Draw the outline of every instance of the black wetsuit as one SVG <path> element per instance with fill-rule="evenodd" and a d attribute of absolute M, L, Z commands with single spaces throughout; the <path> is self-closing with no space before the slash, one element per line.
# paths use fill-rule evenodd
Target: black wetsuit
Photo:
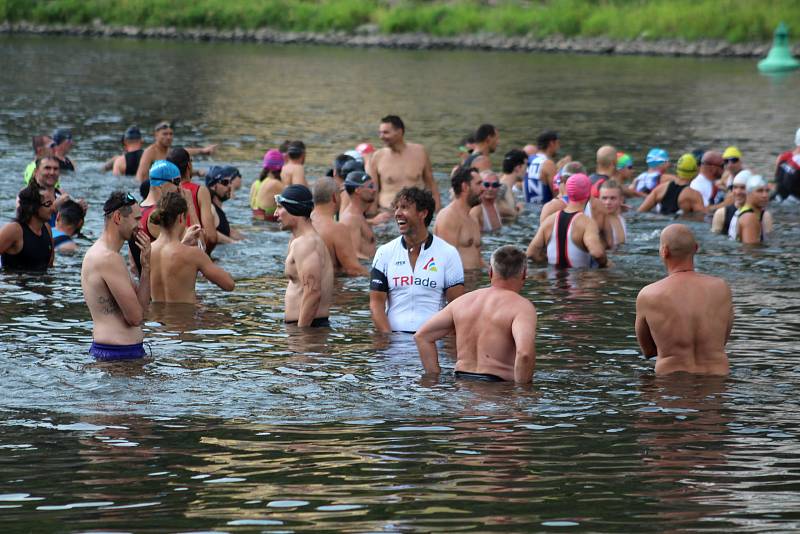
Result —
<path fill-rule="evenodd" d="M 589 177 L 594 189 L 598 191 L 604 183 L 611 178 L 607 175 L 594 173 Z"/>
<path fill-rule="evenodd" d="M 140 162 L 144 149 L 140 149 L 132 151 L 126 152 L 124 155 L 126 166 L 125 175 L 130 176 L 135 176 L 138 170 Z"/>
<path fill-rule="evenodd" d="M 18 254 L 13 254 L 3 253 L 1 258 L 2 260 L 2 267 L 6 270 L 23 270 L 44 272 L 48 269 L 53 249 L 53 243 L 50 231 L 46 224 L 42 224 L 41 230 L 41 234 L 37 236 L 30 228 L 28 224 L 24 224 L 17 222 L 21 226 L 23 234 L 23 246 L 21 250 Z"/>
<path fill-rule="evenodd" d="M 224 211 L 218 206 L 212 202 L 212 206 L 213 205 L 219 218 L 219 223 L 216 228 L 217 232 L 218 232 L 230 238 L 230 225 L 226 215 Z"/>
<path fill-rule="evenodd" d="M 73 172 L 75 169 L 73 164 L 69 158 L 65 156 L 63 160 L 56 158 L 59 162 L 59 167 L 60 171 L 68 171 Z"/>
<path fill-rule="evenodd" d="M 727 235 L 729 231 L 732 220 L 738 209 L 734 204 L 727 206 L 726 205 L 724 213 L 725 214 L 722 231 L 720 232 L 724 235 Z"/>
<path fill-rule="evenodd" d="M 666 191 L 660 203 L 660 214 L 673 214 L 679 211 L 678 199 L 681 193 L 690 184 L 678 185 L 673 181 L 668 184 Z"/>

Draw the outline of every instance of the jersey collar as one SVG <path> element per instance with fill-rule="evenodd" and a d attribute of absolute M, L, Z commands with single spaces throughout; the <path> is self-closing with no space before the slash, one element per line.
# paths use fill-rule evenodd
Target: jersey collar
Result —
<path fill-rule="evenodd" d="M 431 245 L 434 237 L 432 233 L 428 232 L 428 236 L 425 241 L 425 243 L 423 249 L 427 250 Z M 401 236 L 401 243 L 404 249 L 408 249 L 407 245 L 403 236 Z"/>

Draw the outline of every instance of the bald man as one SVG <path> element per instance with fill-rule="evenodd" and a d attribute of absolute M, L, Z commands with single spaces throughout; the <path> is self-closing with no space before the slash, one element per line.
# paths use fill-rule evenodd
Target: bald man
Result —
<path fill-rule="evenodd" d="M 693 259 L 698 247 L 694 236 L 689 228 L 680 224 L 671 224 L 662 231 L 659 252 L 668 274 L 665 278 L 643 288 L 637 297 L 635 331 L 642 351 L 647 358 L 657 356 L 655 371 L 658 376 L 681 372 L 704 375 L 728 375 L 729 367 L 725 346 L 729 338 L 733 322 L 733 308 L 730 288 L 726 282 L 720 278 L 694 272 Z"/>
<path fill-rule="evenodd" d="M 603 183 L 611 179 L 615 173 L 616 167 L 617 152 L 614 146 L 604 145 L 597 150 L 596 157 L 596 170 L 590 177 L 592 184 L 592 196 L 598 199 L 600 189 Z"/>
<path fill-rule="evenodd" d="M 700 164 L 699 173 L 691 182 L 690 187 L 700 193 L 707 211 L 712 212 L 722 206 L 724 198 L 725 188 L 719 186 L 718 181 L 722 176 L 724 169 L 724 161 L 722 156 L 719 152 L 713 151 L 708 151 L 703 154 Z"/>

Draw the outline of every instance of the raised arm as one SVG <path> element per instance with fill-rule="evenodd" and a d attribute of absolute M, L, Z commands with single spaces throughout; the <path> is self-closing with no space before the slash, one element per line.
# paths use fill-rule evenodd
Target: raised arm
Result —
<path fill-rule="evenodd" d="M 536 311 L 532 304 L 525 311 L 518 314 L 512 322 L 511 331 L 514 341 L 516 349 L 516 353 L 514 367 L 514 379 L 516 383 L 531 383 L 535 367 L 536 352 L 535 349 L 535 340 L 537 320 Z"/>
<path fill-rule="evenodd" d="M 424 323 L 414 336 L 422 364 L 426 374 L 438 374 L 441 370 L 438 361 L 438 351 L 435 342 L 439 339 L 443 338 L 454 330 L 454 324 L 452 310 L 452 303 L 435 314 Z"/>
<path fill-rule="evenodd" d="M 635 333 L 642 352 L 647 358 L 651 358 L 657 356 L 657 347 L 653 338 L 648 324 L 646 320 L 645 312 L 646 302 L 645 304 L 646 297 L 643 289 L 637 297 L 636 306 Z"/>

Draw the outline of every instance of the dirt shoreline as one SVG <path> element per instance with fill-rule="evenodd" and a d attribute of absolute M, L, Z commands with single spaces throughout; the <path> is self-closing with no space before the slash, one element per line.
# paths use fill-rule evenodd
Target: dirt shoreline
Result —
<path fill-rule="evenodd" d="M 181 29 L 172 27 L 148 28 L 111 26 L 98 23 L 90 25 L 47 25 L 3 22 L 0 26 L 0 35 L 24 34 L 29 35 L 63 35 L 89 37 L 205 41 L 327 45 L 353 47 L 410 49 L 415 50 L 454 49 L 531 52 L 580 53 L 588 54 L 755 58 L 765 56 L 771 43 L 743 43 L 735 44 L 714 40 L 690 41 L 676 40 L 642 40 L 618 41 L 607 38 L 571 38 L 555 36 L 541 39 L 529 37 L 511 37 L 487 34 L 481 34 L 453 37 L 437 37 L 419 33 L 409 34 L 380 34 L 374 26 L 363 26 L 355 33 L 282 32 L 266 28 L 255 30 L 221 30 L 210 28 Z M 795 56 L 800 56 L 800 43 L 793 47 Z"/>

